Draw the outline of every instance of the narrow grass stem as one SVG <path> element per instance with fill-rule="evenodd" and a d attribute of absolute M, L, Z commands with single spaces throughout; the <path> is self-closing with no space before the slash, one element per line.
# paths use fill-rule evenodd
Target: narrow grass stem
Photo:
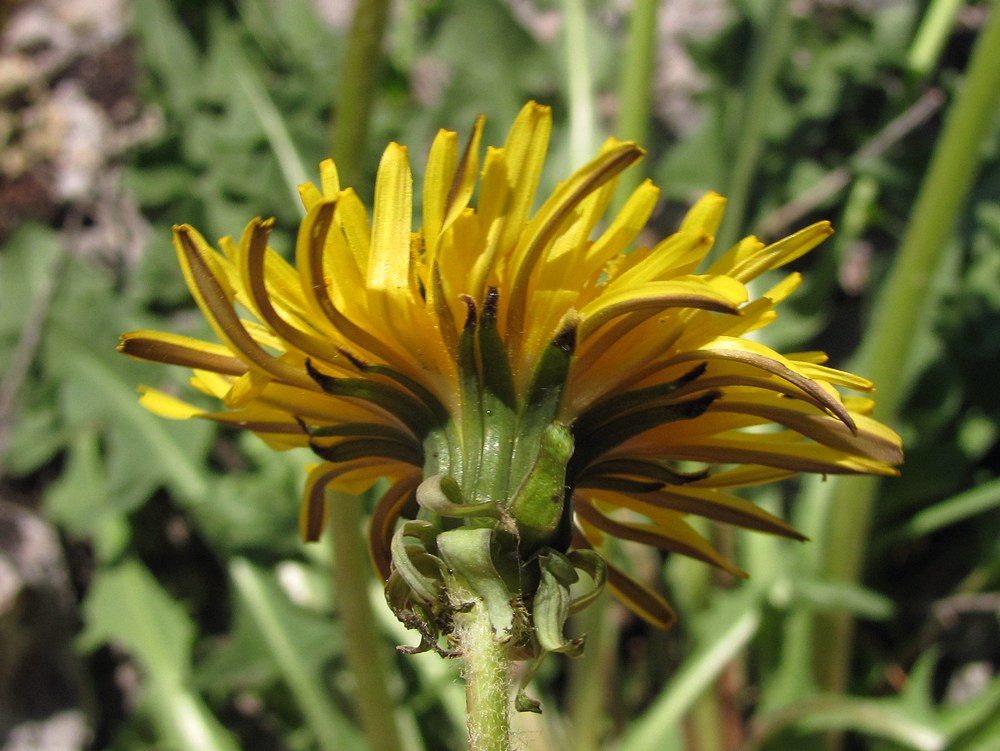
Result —
<path fill-rule="evenodd" d="M 612 617 L 606 600 L 600 600 L 576 616 L 573 625 L 573 633 L 586 633 L 586 647 L 582 655 L 568 664 L 569 676 L 567 710 L 569 715 L 568 732 L 571 740 L 570 747 L 578 751 L 598 751 L 602 746 L 602 738 L 607 730 L 607 700 L 611 693 L 612 682 L 615 669 L 618 628 Z"/>
<path fill-rule="evenodd" d="M 594 150 L 594 116 L 593 87 L 589 57 L 589 48 L 587 36 L 587 18 L 583 0 L 563 0 L 565 31 L 565 58 L 568 86 L 570 126 L 570 160 L 572 169 L 577 169 L 589 160 Z"/>
<path fill-rule="evenodd" d="M 497 640 L 487 609 L 481 599 L 462 597 L 473 601 L 472 608 L 455 616 L 456 634 L 464 663 L 464 676 L 466 683 L 468 743 L 468 751 L 511 751 L 510 682 L 510 663 L 505 646 Z"/>
<path fill-rule="evenodd" d="M 936 65 L 954 25 L 956 17 L 963 4 L 962 0 L 933 0 L 929 5 L 918 28 L 907 56 L 907 62 L 911 70 L 923 77 L 928 75 Z"/>
<path fill-rule="evenodd" d="M 964 81 L 949 115 L 917 198 L 911 219 L 889 276 L 879 292 L 879 302 L 854 369 L 880 384 L 875 418 L 892 423 L 907 393 L 906 364 L 915 337 L 920 335 L 930 283 L 950 243 L 951 234 L 977 171 L 981 147 L 992 126 L 1000 104 L 1000 14 L 995 10 L 978 38 Z M 823 574 L 836 580 L 855 581 L 859 580 L 879 480 L 869 477 L 839 478 L 832 488 L 828 517 L 819 532 L 822 536 Z M 817 656 L 817 670 L 822 688 L 841 691 L 847 680 L 854 621 L 847 615 L 820 619 L 814 643 L 822 646 Z"/>
<path fill-rule="evenodd" d="M 753 179 L 762 150 L 767 114 L 774 92 L 776 79 L 785 56 L 792 25 L 791 0 L 772 0 L 766 22 L 757 22 L 763 26 L 756 38 L 746 96 L 736 128 L 737 137 L 729 152 L 732 166 L 724 193 L 727 197 L 727 210 L 714 247 L 713 255 L 721 254 L 734 244 L 745 223 Z"/>
<path fill-rule="evenodd" d="M 371 748 L 380 751 L 397 751 L 402 748 L 395 718 L 396 708 L 387 690 L 390 683 L 384 657 L 386 646 L 379 636 L 368 593 L 371 571 L 362 530 L 361 505 L 358 498 L 334 491 L 328 491 L 328 503 L 337 510 L 330 517 L 336 521 L 329 524 L 335 573 L 337 613 L 343 627 L 347 643 L 346 658 L 356 682 L 357 708 L 362 726 Z"/>
<path fill-rule="evenodd" d="M 659 3 L 655 0 L 636 0 L 629 19 L 628 36 L 624 51 L 624 59 L 620 82 L 618 121 L 616 131 L 621 138 L 635 140 L 641 147 L 648 144 L 651 103 L 652 75 L 656 54 L 657 22 L 657 10 Z M 615 212 L 621 208 L 627 198 L 643 178 L 643 169 L 636 167 L 623 173 L 615 199 Z"/>
<path fill-rule="evenodd" d="M 334 104 L 331 148 L 338 167 L 341 184 L 359 186 L 362 176 L 370 118 L 377 87 L 376 83 L 381 67 L 381 48 L 390 8 L 389 0 L 358 0 L 349 35 L 347 48 L 341 67 Z"/>

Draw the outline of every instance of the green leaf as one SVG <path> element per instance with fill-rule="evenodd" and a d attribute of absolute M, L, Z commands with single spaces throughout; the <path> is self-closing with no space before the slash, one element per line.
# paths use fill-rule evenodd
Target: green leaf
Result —
<path fill-rule="evenodd" d="M 949 525 L 963 521 L 977 515 L 996 509 L 1000 504 L 1000 479 L 995 479 L 929 507 L 913 516 L 902 529 L 901 533 L 907 537 L 914 538 L 929 534 Z"/>
<path fill-rule="evenodd" d="M 761 618 L 761 593 L 751 586 L 746 586 L 729 596 L 719 596 L 711 607 L 700 616 L 692 626 L 692 632 L 698 635 L 697 645 L 643 716 L 633 724 L 620 745 L 621 751 L 657 751 L 676 747 L 676 739 L 680 737 L 679 722 L 730 661 L 746 646 L 758 631 Z"/>
<path fill-rule="evenodd" d="M 895 605 L 891 599 L 859 584 L 797 576 L 791 581 L 793 599 L 804 603 L 817 610 L 848 611 L 858 616 L 872 620 L 889 620 L 895 613 Z"/>
<path fill-rule="evenodd" d="M 10 362 L 6 356 L 9 350 L 18 340 L 27 323 L 27 316 L 31 314 L 33 309 L 32 303 L 44 285 L 48 284 L 50 274 L 62 249 L 58 235 L 50 229 L 32 223 L 24 225 L 5 242 L 3 252 L 0 256 L 0 351 L 5 354 L 1 372 L 6 372 Z"/>
<path fill-rule="evenodd" d="M 108 430 L 107 467 L 110 493 L 122 503 L 135 505 L 143 501 L 161 484 L 182 499 L 192 501 L 204 498 L 208 489 L 201 460 L 213 428 L 198 421 L 168 421 L 152 414 L 139 405 L 135 390 L 138 380 L 131 363 L 116 353 L 110 343 L 107 350 L 97 349 L 54 329 L 46 341 L 45 361 L 53 375 L 62 378 L 60 399 L 66 420 L 73 426 L 101 425 Z"/>
<path fill-rule="evenodd" d="M 171 109 L 182 115 L 192 109 L 196 100 L 197 83 L 200 79 L 200 61 L 197 49 L 190 35 L 181 23 L 177 13 L 166 0 L 137 0 L 132 14 L 134 31 L 141 42 L 139 48 L 142 52 L 147 73 L 158 88 L 158 93 L 168 102 Z"/>
<path fill-rule="evenodd" d="M 189 680 L 191 651 L 196 628 L 182 606 L 168 595 L 144 565 L 134 559 L 127 559 L 116 565 L 99 571 L 83 604 L 85 628 L 80 637 L 80 647 L 88 652 L 107 642 L 120 643 L 138 660 L 150 679 L 176 685 Z"/>
<path fill-rule="evenodd" d="M 123 512 L 129 510 L 118 505 L 116 497 L 109 493 L 106 471 L 100 451 L 100 435 L 94 430 L 84 430 L 76 435 L 70 445 L 67 463 L 64 470 L 48 489 L 45 500 L 45 509 L 49 518 L 75 536 L 92 540 L 99 559 L 106 561 L 114 560 L 123 552 L 130 539 L 130 529 Z"/>
<path fill-rule="evenodd" d="M 222 657 L 217 657 L 214 665 L 259 681 L 266 676 L 281 679 L 291 693 L 322 748 L 355 747 L 361 742 L 358 731 L 333 700 L 326 678 L 325 668 L 328 662 L 343 649 L 342 636 L 335 623 L 296 607 L 278 585 L 273 576 L 245 558 L 236 558 L 228 565 L 239 603 L 237 635 L 241 640 L 232 643 Z M 201 673 L 219 690 L 227 687 L 213 671 L 209 663 Z M 245 658 L 258 674 L 246 676 L 242 662 Z"/>
<path fill-rule="evenodd" d="M 178 751 L 186 751 L 196 748 L 200 751 L 238 751 L 237 745 L 211 712 L 197 693 L 190 688 L 192 647 L 195 636 L 195 626 L 180 604 L 173 601 L 147 569 L 137 560 L 129 558 L 112 567 L 99 570 L 83 605 L 85 627 L 78 644 L 84 651 L 91 651 L 108 642 L 124 646 L 141 667 L 144 677 L 142 709 L 152 717 L 159 736 L 157 747 Z"/>

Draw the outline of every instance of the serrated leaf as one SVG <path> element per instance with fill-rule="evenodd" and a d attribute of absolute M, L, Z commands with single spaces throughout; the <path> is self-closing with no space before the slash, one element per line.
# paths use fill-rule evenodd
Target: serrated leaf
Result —
<path fill-rule="evenodd" d="M 326 659 L 342 649 L 338 632 L 330 622 L 325 623 L 294 606 L 270 575 L 244 558 L 236 558 L 230 563 L 229 570 L 243 609 L 261 639 L 263 650 L 272 660 L 271 666 L 287 686 L 323 748 L 355 748 L 361 742 L 357 730 L 335 703 L 325 682 L 323 669 Z"/>
<path fill-rule="evenodd" d="M 85 627 L 80 637 L 80 648 L 90 651 L 105 643 L 118 643 L 128 650 L 141 665 L 145 673 L 158 681 L 179 685 L 190 676 L 191 649 L 195 634 L 195 626 L 183 607 L 168 595 L 144 565 L 134 559 L 127 559 L 117 565 L 99 571 L 83 604 Z"/>
<path fill-rule="evenodd" d="M 133 505 L 143 501 L 162 483 L 183 500 L 192 501 L 204 498 L 208 488 L 201 464 L 212 428 L 197 421 L 169 422 L 150 413 L 139 405 L 134 388 L 136 381 L 130 377 L 134 372 L 129 363 L 109 349 L 106 354 L 91 348 L 55 329 L 47 339 L 45 357 L 47 368 L 62 379 L 60 399 L 66 419 L 75 426 L 102 425 L 108 432 L 107 468 L 110 494 Z"/>
<path fill-rule="evenodd" d="M 130 530 L 123 513 L 129 509 L 119 507 L 114 496 L 110 495 L 103 460 L 100 453 L 99 434 L 92 429 L 78 433 L 70 444 L 68 458 L 64 471 L 49 488 L 45 498 L 45 510 L 50 519 L 75 536 L 92 540 L 99 559 L 107 561 L 117 558 L 130 540 Z"/>

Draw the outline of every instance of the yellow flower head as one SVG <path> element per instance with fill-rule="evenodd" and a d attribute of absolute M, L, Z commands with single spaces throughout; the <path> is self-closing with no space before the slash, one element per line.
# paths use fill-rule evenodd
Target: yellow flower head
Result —
<path fill-rule="evenodd" d="M 481 118 L 463 151 L 454 132 L 441 130 L 431 146 L 423 188 L 423 227 L 413 232 L 411 172 L 405 147 L 392 143 L 381 158 L 371 218 L 352 188 L 340 186 L 334 163 L 321 163 L 321 185 L 301 188 L 305 209 L 292 265 L 267 246 L 271 221 L 251 220 L 238 243 L 225 238 L 216 251 L 189 225 L 175 227 L 175 244 L 187 283 L 222 344 L 151 331 L 127 332 L 119 349 L 131 356 L 194 367 L 194 387 L 223 401 L 225 410 L 206 413 L 152 389 L 142 397 L 149 408 L 168 417 L 202 417 L 252 430 L 275 449 L 308 446 L 324 461 L 310 471 L 302 506 L 302 534 L 314 540 L 322 530 L 327 486 L 357 494 L 383 476 L 393 483 L 376 508 L 370 534 L 373 557 L 387 580 L 404 555 L 397 524 L 408 510 L 421 507 L 421 519 L 449 520 L 438 528 L 492 526 L 515 540 L 519 560 L 556 551 L 603 551 L 610 536 L 701 559 L 741 575 L 683 520 L 688 515 L 795 538 L 787 524 L 729 491 L 802 473 L 891 475 L 902 458 L 899 436 L 869 417 L 872 400 L 839 394 L 837 387 L 868 393 L 873 385 L 863 378 L 825 367 L 822 353 L 780 354 L 745 336 L 775 319 L 775 309 L 800 283 L 795 273 L 752 300 L 746 283 L 803 255 L 832 233 L 824 221 L 767 246 L 750 236 L 700 270 L 721 220 L 725 199 L 709 193 L 692 208 L 676 232 L 650 248 L 635 244 L 659 197 L 649 181 L 637 187 L 617 216 L 604 219 L 619 174 L 644 154 L 634 143 L 609 140 L 592 161 L 565 180 L 532 212 L 551 128 L 549 109 L 531 102 L 520 112 L 504 145 L 480 155 Z M 607 584 L 628 606 L 653 623 L 665 625 L 673 618 L 668 605 L 650 589 L 608 565 Z M 404 536 L 419 539 L 424 528 L 411 521 Z"/>

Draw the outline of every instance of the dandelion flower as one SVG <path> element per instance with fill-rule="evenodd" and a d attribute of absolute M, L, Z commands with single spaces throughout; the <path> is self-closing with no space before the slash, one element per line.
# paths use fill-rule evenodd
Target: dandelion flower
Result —
<path fill-rule="evenodd" d="M 192 367 L 194 387 L 222 401 L 219 411 L 205 411 L 147 388 L 142 403 L 163 416 L 204 418 L 253 431 L 274 448 L 309 447 L 323 461 L 310 469 L 301 508 L 302 534 L 313 541 L 323 528 L 327 487 L 358 494 L 383 477 L 391 482 L 374 511 L 369 534 L 373 560 L 396 594 L 397 609 L 432 642 L 445 604 L 439 584 L 451 571 L 475 568 L 446 537 L 456 529 L 476 530 L 504 590 L 495 600 L 521 603 L 499 619 L 507 629 L 547 619 L 535 599 L 557 610 L 557 627 L 575 603 L 537 593 L 565 592 L 581 570 L 606 584 L 629 608 L 656 625 L 667 626 L 674 616 L 657 592 L 606 561 L 610 539 L 626 540 L 693 557 L 743 576 L 685 521 L 689 515 L 785 537 L 800 537 L 787 524 L 732 492 L 799 473 L 892 475 L 902 459 L 899 437 L 869 416 L 873 402 L 841 391 L 871 392 L 869 380 L 827 367 L 822 353 L 780 354 L 746 335 L 769 324 L 801 279 L 793 272 L 760 296 L 750 296 L 747 283 L 805 254 L 833 232 L 827 222 L 817 223 L 769 245 L 749 236 L 702 269 L 724 210 L 724 198 L 711 193 L 693 205 L 676 232 L 649 248 L 637 241 L 658 200 L 658 189 L 647 180 L 632 193 L 617 216 L 606 217 L 618 175 L 644 154 L 636 144 L 612 139 L 532 211 L 552 124 L 549 109 L 531 102 L 520 112 L 504 145 L 480 155 L 481 117 L 463 150 L 454 132 L 441 130 L 432 143 L 422 190 L 422 226 L 414 231 L 412 178 L 405 146 L 390 144 L 378 168 L 372 216 L 351 187 L 341 187 L 333 162 L 321 163 L 321 183 L 300 188 L 305 210 L 291 264 L 267 245 L 272 222 L 254 218 L 238 242 L 223 238 L 215 250 L 189 225 L 175 227 L 174 241 L 186 282 L 221 343 L 150 331 L 127 332 L 119 349 L 134 357 Z M 542 637 L 543 649 L 571 648 L 558 636 Z"/>

